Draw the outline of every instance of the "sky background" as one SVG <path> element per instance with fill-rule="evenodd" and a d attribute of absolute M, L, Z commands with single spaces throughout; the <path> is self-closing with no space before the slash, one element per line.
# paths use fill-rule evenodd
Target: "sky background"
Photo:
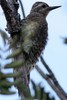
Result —
<path fill-rule="evenodd" d="M 64 90 L 67 92 L 67 78 L 66 80 L 67 72 L 67 44 L 66 46 L 63 42 L 63 38 L 66 37 L 67 37 L 67 9 L 66 11 L 67 7 L 67 0 L 39 0 L 37 1 L 42 1 L 47 3 L 52 6 L 55 6 L 53 5 L 57 6 L 61 5 L 62 7 L 58 9 L 51 11 L 47 17 L 48 27 L 48 34 L 49 34 L 48 38 L 48 42 L 46 48 L 43 52 L 43 56 L 45 60 L 52 70 L 56 77 L 58 81 Z M 51 92 L 51 94 L 55 96 L 56 98 L 56 100 L 60 100 L 59 99 L 56 95 L 52 90 L 49 85 L 45 84 L 48 83 L 42 79 L 40 75 L 39 75 L 35 69 L 31 72 L 31 77 L 34 81 L 35 80 L 36 83 L 41 82 L 42 82 L 42 84 L 45 88 L 45 90 Z M 28 15 L 30 11 L 33 4 L 34 3 L 38 0 L 23 0 L 23 3 L 25 11 L 26 16 Z M 3 29 L 6 27 L 6 23 L 3 12 L 4 11 L 0 10 L 0 28 Z M 10 99 L 11 100 L 16 100 L 18 99 L 18 95 L 16 92 L 16 94 L 12 96 L 8 96 L 0 95 L 0 100 L 6 100 L 4 99 L 8 100 Z M 41 62 L 37 62 L 37 63 L 44 72 L 46 71 L 41 64 Z M 0 44 L 2 47 L 3 49 L 3 46 L 1 41 L 0 39 Z M 12 89 L 16 90 L 17 91 L 13 86 Z M 20 10 L 19 11 L 21 14 Z M 12 71 L 11 69 L 10 71 Z"/>

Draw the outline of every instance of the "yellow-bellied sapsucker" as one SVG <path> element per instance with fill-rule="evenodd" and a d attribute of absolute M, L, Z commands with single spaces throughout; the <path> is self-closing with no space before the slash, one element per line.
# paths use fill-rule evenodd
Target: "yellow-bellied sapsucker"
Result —
<path fill-rule="evenodd" d="M 59 6 L 52 6 L 52 7 L 47 4 L 43 2 L 36 2 L 32 7 L 30 14 L 22 21 L 21 34 L 21 39 L 23 39 L 23 47 L 25 56 L 28 61 L 32 64 L 36 62 L 38 57 L 39 57 L 42 51 L 45 47 L 47 42 L 48 34 L 48 26 L 46 21 L 46 17 L 50 11 L 54 10 L 55 9 L 61 7 Z"/>
<path fill-rule="evenodd" d="M 21 25 L 21 31 L 19 35 L 18 33 L 19 40 L 21 44 L 20 47 L 24 48 L 23 49 L 23 54 L 20 56 L 22 56 L 23 55 L 24 57 L 25 59 L 24 58 L 25 62 L 25 66 L 29 67 L 27 68 L 31 67 L 34 63 L 36 63 L 37 60 L 41 53 L 45 47 L 47 42 L 48 36 L 48 25 L 46 19 L 47 16 L 49 12 L 55 9 L 61 7 L 59 6 L 50 6 L 47 4 L 43 2 L 35 2 L 37 3 L 33 3 L 35 4 L 33 5 L 29 15 L 22 20 Z M 16 68 L 18 69 L 14 71 L 18 72 L 16 71 L 21 71 L 23 74 L 24 70 L 22 66 L 22 69 L 18 68 L 20 69 Z M 20 58 L 21 60 L 22 58 L 20 57 Z M 20 78 L 21 77 L 17 78 L 20 79 Z"/>

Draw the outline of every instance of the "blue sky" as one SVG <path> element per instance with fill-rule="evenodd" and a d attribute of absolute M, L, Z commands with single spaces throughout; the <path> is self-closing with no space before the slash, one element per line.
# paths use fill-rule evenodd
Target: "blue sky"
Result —
<path fill-rule="evenodd" d="M 39 0 L 38 1 L 42 1 L 47 3 L 52 6 L 53 5 L 62 5 L 62 7 L 53 11 L 51 11 L 47 17 L 48 27 L 48 35 L 49 33 L 48 42 L 46 48 L 43 52 L 43 56 L 45 60 L 50 67 L 54 73 L 58 81 L 65 91 L 67 91 L 67 82 L 66 78 L 67 74 L 67 52 L 66 54 L 67 50 L 67 45 L 63 44 L 63 37 L 67 36 L 67 9 L 66 11 L 67 7 L 67 0 Z M 41 77 L 37 72 L 35 69 L 31 72 L 31 78 L 36 81 L 36 83 L 40 82 L 41 80 L 43 84 L 43 86 L 45 86 L 46 91 L 48 91 L 52 92 L 52 94 L 56 96 L 56 95 L 52 90 L 46 83 L 46 80 L 44 83 L 44 81 Z M 32 6 L 34 2 L 36 2 L 37 0 L 23 0 L 23 2 L 25 10 L 26 15 L 28 15 Z M 0 13 L 0 28 L 4 29 L 6 26 L 6 22 L 3 14 L 1 10 Z M 8 99 L 12 100 L 16 100 L 18 97 L 17 93 L 16 95 L 10 96 L 6 97 L 8 96 L 4 96 L 0 95 L 0 99 L 5 100 L 5 99 L 10 100 Z M 45 70 L 39 61 L 38 64 L 43 71 L 45 71 Z M 59 100 L 58 97 L 56 97 L 57 99 L 55 100 Z M 36 78 L 34 76 L 35 74 Z M 1 45 L 1 41 L 0 43 Z"/>

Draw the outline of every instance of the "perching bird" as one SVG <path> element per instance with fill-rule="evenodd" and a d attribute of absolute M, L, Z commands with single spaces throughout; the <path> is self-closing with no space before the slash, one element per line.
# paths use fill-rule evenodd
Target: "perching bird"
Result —
<path fill-rule="evenodd" d="M 26 84 L 28 84 L 29 80 L 29 70 L 31 66 L 32 68 L 32 65 L 36 63 L 38 58 L 44 49 L 46 45 L 48 37 L 48 25 L 46 19 L 47 16 L 49 12 L 53 10 L 54 9 L 61 7 L 59 6 L 55 6 L 51 7 L 45 3 L 43 2 L 36 2 L 32 7 L 30 14 L 24 19 L 22 20 L 21 25 L 21 31 L 19 35 L 18 33 L 19 40 L 18 38 L 20 45 L 21 49 L 23 49 L 23 54 L 20 55 L 20 59 L 23 60 L 22 58 L 24 58 L 25 61 L 23 62 L 25 62 L 23 66 L 22 64 L 23 67 L 14 69 L 14 71 L 16 74 L 19 70 L 20 74 L 22 71 L 22 76 L 17 78 L 19 79 L 17 80 L 23 80 L 23 83 Z M 23 94 L 22 93 L 20 85 L 19 87 L 17 86 L 19 93 L 19 94 Z M 19 60 L 19 58 L 16 58 L 16 60 Z M 25 80 L 26 78 L 26 81 L 24 81 Z M 28 71 L 28 75 L 27 73 Z M 16 44 L 17 46 L 17 43 Z M 27 76 L 24 76 L 25 75 Z"/>
<path fill-rule="evenodd" d="M 32 7 L 30 14 L 24 19 L 23 19 L 22 23 L 21 32 L 21 39 L 23 42 L 22 46 L 23 46 L 24 53 L 26 60 L 32 64 L 36 62 L 38 57 L 39 57 L 41 53 L 45 47 L 47 42 L 48 36 L 48 25 L 46 19 L 47 16 L 49 12 L 55 9 L 61 7 L 59 6 L 52 6 L 52 7 L 47 4 L 43 2 L 36 2 Z"/>

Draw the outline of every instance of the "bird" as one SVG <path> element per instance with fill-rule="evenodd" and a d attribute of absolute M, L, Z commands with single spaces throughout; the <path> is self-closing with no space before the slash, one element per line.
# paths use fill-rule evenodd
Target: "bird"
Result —
<path fill-rule="evenodd" d="M 30 74 L 31 68 L 35 67 L 36 62 L 38 61 L 38 56 L 39 58 L 41 54 L 45 48 L 47 43 L 48 37 L 48 24 L 46 20 L 46 18 L 49 12 L 57 8 L 62 7 L 60 6 L 50 6 L 44 2 L 35 2 L 32 7 L 30 13 L 31 14 L 29 14 L 23 19 L 22 20 L 20 24 L 21 26 L 19 34 L 17 34 L 18 42 L 17 44 L 16 42 L 16 44 L 18 48 L 20 47 L 22 51 L 22 54 L 20 54 L 20 57 L 15 59 L 16 60 L 20 60 L 18 59 L 24 60 L 24 63 L 21 68 L 18 68 L 14 69 L 14 71 L 16 74 L 19 70 L 20 74 L 22 71 L 22 76 L 20 77 L 18 77 L 18 80 L 23 80 L 23 83 L 28 85 L 29 83 L 30 78 Z M 21 88 L 19 85 L 19 87 L 17 86 L 19 93 L 19 95 L 22 94 Z M 16 80 L 17 78 L 17 77 L 15 78 Z"/>
<path fill-rule="evenodd" d="M 33 64 L 37 62 L 38 60 L 38 58 L 42 52 L 44 50 L 47 43 L 48 37 L 48 24 L 46 20 L 46 18 L 49 12 L 57 8 L 62 7 L 60 6 L 50 6 L 44 2 L 35 2 L 32 7 L 29 15 L 22 20 L 21 25 L 20 40 L 24 42 L 22 42 L 23 51 L 25 58 L 28 62 L 28 63 Z"/>

